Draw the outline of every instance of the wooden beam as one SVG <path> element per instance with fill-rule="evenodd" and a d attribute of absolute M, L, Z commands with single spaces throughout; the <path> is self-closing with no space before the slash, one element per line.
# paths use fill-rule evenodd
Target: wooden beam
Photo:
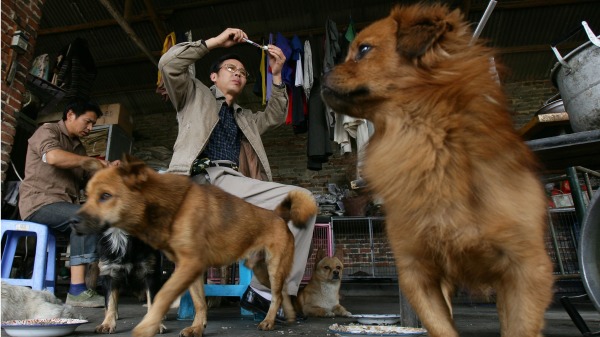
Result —
<path fill-rule="evenodd" d="M 585 3 L 596 2 L 599 0 L 524 0 L 520 1 L 514 1 L 508 2 L 499 0 L 494 10 L 517 9 L 524 9 L 533 8 L 548 7 L 580 4 Z M 477 5 L 472 7 L 471 10 L 472 12 L 483 11 L 487 8 L 487 3 L 484 5 Z"/>
<path fill-rule="evenodd" d="M 165 38 L 167 34 L 164 23 L 162 20 L 160 20 L 157 14 L 153 4 L 152 0 L 144 0 L 145 5 L 147 12 L 150 17 L 158 36 L 159 40 L 159 41 L 163 41 Z"/>
<path fill-rule="evenodd" d="M 107 68 L 115 66 L 121 66 L 127 64 L 147 62 L 148 58 L 146 54 L 140 54 L 129 57 L 121 57 L 113 59 L 108 59 L 96 62 L 96 68 Z M 161 51 L 151 51 L 152 55 L 158 58 L 161 56 Z"/>
<path fill-rule="evenodd" d="M 133 9 L 133 0 L 125 0 L 123 14 L 124 19 L 129 22 L 131 18 Z"/>
<path fill-rule="evenodd" d="M 499 54 L 516 54 L 521 53 L 544 52 L 551 52 L 550 44 L 546 44 L 542 45 L 530 45 L 507 47 L 496 47 L 496 50 L 498 50 Z M 574 41 L 572 42 L 566 42 L 561 45 L 561 49 L 567 50 L 571 50 L 581 45 L 581 42 Z"/>
<path fill-rule="evenodd" d="M 118 22 L 121 27 L 130 38 L 142 51 L 155 66 L 158 66 L 158 63 L 156 59 L 153 55 L 151 51 L 147 48 L 143 42 L 137 35 L 121 15 L 112 5 L 109 0 L 98 0 L 109 12 L 114 19 Z"/>
<path fill-rule="evenodd" d="M 144 83 L 144 84 L 121 87 L 117 89 L 112 88 L 108 88 L 103 90 L 94 90 L 92 93 L 94 97 L 109 96 L 117 94 L 140 93 L 140 92 L 155 91 L 157 85 L 153 84 Z"/>
<path fill-rule="evenodd" d="M 46 28 L 40 29 L 37 33 L 38 37 L 39 36 L 64 33 L 105 27 L 114 26 L 120 24 L 114 19 L 108 19 L 104 20 L 101 20 L 79 24 L 65 26 Z M 131 16 L 127 21 L 130 23 L 135 23 L 144 22 L 149 20 L 149 16 L 146 14 L 141 15 Z"/>

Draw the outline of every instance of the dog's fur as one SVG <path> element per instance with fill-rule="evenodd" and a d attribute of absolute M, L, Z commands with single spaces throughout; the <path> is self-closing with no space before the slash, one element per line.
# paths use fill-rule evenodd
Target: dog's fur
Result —
<path fill-rule="evenodd" d="M 160 252 L 152 248 L 137 238 L 130 235 L 118 228 L 109 228 L 102 235 L 98 243 L 100 279 L 105 297 L 105 316 L 103 322 L 94 329 L 98 333 L 114 333 L 116 329 L 116 324 L 118 317 L 118 304 L 120 292 L 127 290 L 135 290 L 140 297 L 146 297 L 149 312 L 153 300 L 160 288 L 161 283 Z M 164 331 L 165 327 L 161 325 L 160 332 Z"/>
<path fill-rule="evenodd" d="M 317 209 L 314 199 L 310 194 L 300 191 L 292 191 L 274 212 L 255 206 L 212 185 L 200 185 L 193 183 L 189 177 L 171 174 L 159 174 L 142 162 L 130 157 L 122 159 L 121 166 L 103 169 L 95 173 L 86 188 L 88 198 L 71 224 L 78 233 L 91 233 L 103 231 L 110 227 L 120 228 L 161 251 L 177 265 L 174 272 L 158 293 L 150 310 L 143 320 L 133 331 L 133 337 L 152 336 L 158 332 L 161 320 L 176 297 L 189 287 L 196 313 L 192 326 L 183 329 L 179 335 L 201 337 L 206 324 L 206 304 L 203 286 L 205 270 L 209 267 L 230 264 L 245 258 L 249 269 L 260 263 L 256 256 L 265 256 L 273 298 L 267 315 L 258 327 L 263 330 L 273 330 L 277 310 L 282 304 L 287 321 L 295 320 L 295 313 L 284 284 L 293 262 L 294 239 L 286 223 L 291 220 L 296 227 L 303 227 L 309 219 L 315 216 Z"/>
<path fill-rule="evenodd" d="M 82 315 L 76 313 L 71 306 L 65 304 L 53 294 L 47 291 L 31 290 L 33 289 L 23 286 L 17 286 L 2 282 L 1 285 L 1 321 L 37 319 L 70 318 L 85 319 Z"/>
<path fill-rule="evenodd" d="M 326 317 L 343 316 L 348 317 L 352 315 L 339 302 L 339 294 L 343 271 L 343 250 L 338 249 L 333 257 L 328 257 L 322 249 L 318 249 L 316 256 L 316 263 L 309 283 L 302 289 L 298 292 L 297 301 L 299 308 L 305 316 L 322 317 Z"/>
<path fill-rule="evenodd" d="M 400 287 L 432 337 L 457 337 L 458 333 L 452 320 L 451 297 L 457 285 L 479 290 L 495 289 L 502 336 L 541 336 L 545 311 L 552 298 L 552 265 L 544 246 L 546 202 L 543 190 L 536 174 L 537 166 L 531 152 L 514 131 L 503 91 L 490 70 L 492 51 L 479 41 L 471 44 L 472 32 L 458 10 L 451 11 L 444 5 L 417 5 L 393 8 L 389 16 L 372 24 L 359 33 L 352 43 L 346 60 L 325 76 L 322 93 L 327 104 L 337 112 L 371 120 L 376 129 L 369 142 L 364 162 L 363 174 L 373 192 L 383 198 L 386 215 L 386 231 L 395 256 Z"/>

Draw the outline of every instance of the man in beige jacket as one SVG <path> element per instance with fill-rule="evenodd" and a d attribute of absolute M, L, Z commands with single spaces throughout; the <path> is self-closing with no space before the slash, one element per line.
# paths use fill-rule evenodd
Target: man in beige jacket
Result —
<path fill-rule="evenodd" d="M 209 39 L 177 44 L 169 49 L 160 59 L 159 67 L 167 94 L 176 109 L 179 129 L 168 171 L 172 173 L 190 175 L 195 182 L 213 184 L 255 205 L 273 210 L 291 190 L 302 188 L 272 182 L 272 174 L 261 137 L 263 133 L 282 124 L 287 113 L 288 96 L 280 73 L 286 58 L 280 48 L 269 44 L 267 52 L 273 77 L 272 93 L 265 110 L 255 112 L 241 107 L 235 102 L 246 84 L 248 73 L 239 56 L 232 54 L 224 55 L 214 63 L 210 70 L 210 78 L 214 85 L 209 88 L 189 74 L 188 67 L 215 48 L 228 48 L 241 42 L 248 36 L 241 29 L 229 28 L 217 36 Z M 300 230 L 288 224 L 295 238 L 294 264 L 288 279 L 288 294 L 296 295 L 303 276 L 310 248 L 315 219 L 305 229 Z M 270 299 L 270 290 L 254 278 L 242 299 L 241 305 L 252 311 L 267 312 Z"/>

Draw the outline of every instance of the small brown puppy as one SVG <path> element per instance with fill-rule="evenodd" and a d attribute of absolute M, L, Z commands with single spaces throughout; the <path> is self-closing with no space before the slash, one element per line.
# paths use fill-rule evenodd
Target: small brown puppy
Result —
<path fill-rule="evenodd" d="M 521 337 L 541 337 L 545 310 L 552 300 L 553 266 L 545 249 L 544 234 L 546 227 L 546 197 L 536 174 L 536 162 L 531 152 L 514 130 L 506 98 L 500 85 L 490 70 L 493 51 L 479 41 L 472 43 L 472 30 L 458 10 L 452 11 L 443 5 L 416 4 L 404 7 L 395 7 L 389 16 L 372 24 L 360 32 L 350 46 L 346 61 L 333 69 L 324 77 L 322 93 L 327 104 L 337 112 L 373 121 L 375 131 L 368 144 L 363 165 L 363 173 L 370 189 L 384 200 L 387 236 L 395 257 L 400 286 L 431 337 L 458 337 L 452 317 L 451 296 L 458 286 L 486 292 L 495 289 L 502 336 Z"/>
<path fill-rule="evenodd" d="M 339 293 L 343 270 L 343 250 L 337 250 L 333 257 L 327 257 L 322 249 L 318 249 L 316 259 L 318 262 L 315 266 L 312 276 L 309 282 L 299 293 L 297 297 L 298 304 L 304 315 L 316 317 L 326 317 L 343 316 L 348 317 L 352 315 L 339 302 Z"/>
<path fill-rule="evenodd" d="M 207 323 L 207 307 L 204 292 L 204 273 L 208 267 L 230 264 L 244 258 L 249 268 L 253 268 L 258 256 L 265 256 L 273 298 L 267 315 L 258 327 L 263 330 L 270 330 L 274 328 L 276 312 L 282 304 L 285 315 L 289 321 L 295 320 L 295 313 L 284 284 L 292 264 L 294 244 L 293 236 L 286 223 L 291 219 L 295 226 L 302 227 L 318 210 L 312 195 L 299 191 L 290 192 L 288 196 L 277 208 L 275 212 L 255 206 L 214 186 L 194 184 L 189 177 L 171 174 L 160 174 L 140 161 L 126 156 L 118 167 L 111 167 L 97 171 L 87 185 L 87 200 L 71 223 L 76 232 L 84 234 L 99 233 L 110 227 L 119 228 L 160 250 L 177 266 L 168 281 L 162 286 L 144 319 L 134 328 L 132 335 L 136 337 L 154 336 L 159 330 L 162 319 L 175 299 L 189 287 L 196 313 L 192 326 L 182 329 L 180 336 L 201 337 Z"/>

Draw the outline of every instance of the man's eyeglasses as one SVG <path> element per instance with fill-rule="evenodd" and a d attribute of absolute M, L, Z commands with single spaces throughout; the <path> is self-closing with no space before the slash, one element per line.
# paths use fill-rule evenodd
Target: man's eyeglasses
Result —
<path fill-rule="evenodd" d="M 224 68 L 228 71 L 232 73 L 234 73 L 237 71 L 239 71 L 240 76 L 247 78 L 248 78 L 250 74 L 243 68 L 239 68 L 232 64 L 225 64 L 220 68 Z"/>

